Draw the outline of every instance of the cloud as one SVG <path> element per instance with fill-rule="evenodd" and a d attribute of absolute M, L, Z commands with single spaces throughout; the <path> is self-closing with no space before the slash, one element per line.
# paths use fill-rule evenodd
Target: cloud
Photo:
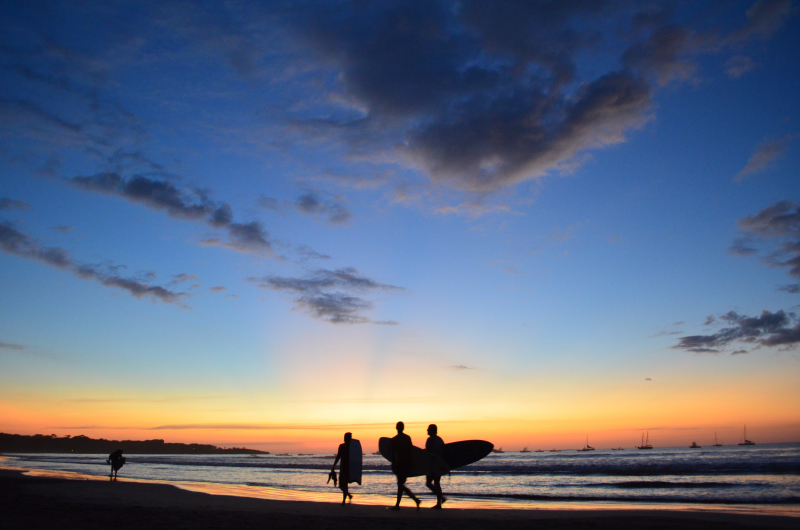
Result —
<path fill-rule="evenodd" d="M 175 285 L 189 281 L 198 281 L 199 279 L 197 275 L 185 273 L 181 273 L 179 274 L 173 275 L 173 279 L 170 283 L 170 285 Z"/>
<path fill-rule="evenodd" d="M 367 292 L 403 291 L 403 288 L 380 283 L 359 274 L 354 267 L 334 270 L 319 269 L 302 278 L 273 276 L 247 279 L 252 282 L 257 283 L 259 287 L 290 293 L 294 296 L 295 307 L 317 319 L 337 324 L 351 324 L 368 323 L 390 325 L 397 325 L 395 321 L 374 321 L 362 314 L 373 307 L 373 303 L 357 295 Z"/>
<path fill-rule="evenodd" d="M 800 207 L 792 201 L 785 200 L 778 202 L 763 209 L 755 215 L 744 217 L 738 220 L 738 224 L 741 234 L 735 241 L 730 250 L 740 255 L 749 255 L 757 253 L 760 248 L 769 251 L 763 260 L 767 265 L 774 267 L 788 268 L 790 276 L 800 279 Z M 788 286 L 784 291 L 793 292 L 792 287 Z M 741 251 L 746 248 L 746 252 Z"/>
<path fill-rule="evenodd" d="M 59 233 L 64 234 L 68 234 L 73 230 L 76 228 L 74 226 L 60 225 L 58 226 L 53 226 L 52 229 L 53 230 Z"/>
<path fill-rule="evenodd" d="M 117 266 L 108 266 L 103 269 L 96 265 L 76 263 L 69 255 L 66 250 L 56 247 L 43 247 L 29 236 L 17 230 L 10 222 L 0 222 L 0 250 L 24 258 L 40 261 L 56 268 L 72 272 L 78 278 L 97 281 L 105 286 L 117 288 L 127 292 L 136 298 L 149 297 L 155 301 L 182 306 L 185 293 L 178 293 L 163 287 L 149 284 L 133 278 L 126 278 L 117 274 L 117 270 L 125 267 Z"/>
<path fill-rule="evenodd" d="M 23 210 L 31 208 L 31 205 L 23 201 L 15 200 L 8 198 L 0 197 L 0 210 L 10 210 L 14 209 L 19 210 Z"/>
<path fill-rule="evenodd" d="M 257 202 L 261 207 L 272 210 L 277 212 L 281 212 L 291 208 L 301 213 L 323 217 L 331 224 L 338 225 L 347 223 L 353 216 L 345 204 L 345 197 L 339 194 L 334 195 L 330 198 L 323 198 L 319 191 L 307 191 L 298 196 L 294 202 L 283 201 L 270 197 L 265 197 L 259 198 Z"/>
<path fill-rule="evenodd" d="M 718 317 L 728 325 L 710 335 L 697 335 L 680 337 L 677 344 L 672 348 L 701 353 L 720 353 L 728 346 L 741 343 L 758 346 L 771 347 L 776 346 L 794 348 L 800 341 L 800 322 L 794 313 L 787 313 L 781 310 L 774 313 L 764 310 L 759 317 L 747 317 L 732 311 Z M 736 350 L 735 354 L 744 353 L 744 350 Z"/>
<path fill-rule="evenodd" d="M 22 350 L 26 349 L 25 348 L 24 346 L 12 343 L 10 343 L 0 342 L 0 349 Z"/>
<path fill-rule="evenodd" d="M 782 27 L 786 19 L 792 10 L 792 5 L 791 0 L 759 0 L 746 12 L 747 20 L 744 26 L 738 30 L 733 32 L 726 40 L 727 43 L 739 43 L 754 39 L 768 39 L 778 30 Z"/>
<path fill-rule="evenodd" d="M 764 171 L 774 166 L 774 162 L 784 154 L 787 148 L 787 144 L 798 135 L 793 134 L 777 138 L 770 139 L 762 143 L 751 156 L 744 168 L 734 177 L 734 181 L 738 182 L 742 181 L 750 175 L 756 173 Z"/>
<path fill-rule="evenodd" d="M 325 260 L 332 259 L 330 255 L 320 253 L 316 251 L 305 245 L 300 245 L 295 248 L 300 257 L 301 261 L 306 261 L 310 259 L 320 259 Z"/>
<path fill-rule="evenodd" d="M 283 12 L 285 25 L 305 50 L 310 45 L 319 61 L 318 70 L 335 74 L 335 84 L 325 105 L 340 102 L 339 115 L 326 106 L 314 117 L 294 120 L 323 139 L 340 138 L 352 149 L 351 157 L 382 162 L 400 160 L 425 173 L 433 182 L 473 192 L 488 192 L 547 175 L 567 172 L 584 163 L 588 152 L 624 142 L 628 133 L 643 126 L 653 115 L 652 96 L 657 85 L 694 78 L 701 55 L 726 53 L 754 39 L 769 38 L 783 25 L 791 8 L 788 2 L 758 2 L 748 11 L 744 25 L 723 36 L 671 22 L 669 10 L 622 3 L 584 2 L 530 2 L 465 0 L 457 2 L 382 2 L 365 7 L 353 1 L 326 6 L 298 7 Z M 739 76 L 749 67 L 743 58 L 728 65 L 728 71 Z M 601 57 L 591 75 L 576 66 L 591 57 Z M 710 26 L 702 15 L 694 21 L 699 29 Z M 623 38 L 623 48 L 607 54 Z"/>
<path fill-rule="evenodd" d="M 222 292 L 226 290 L 227 288 L 224 286 L 213 286 L 209 288 L 212 292 Z"/>
<path fill-rule="evenodd" d="M 313 192 L 310 192 L 300 195 L 295 202 L 295 206 L 298 211 L 309 214 L 320 214 L 326 217 L 329 223 L 334 224 L 343 224 L 350 220 L 352 216 L 350 212 L 344 205 L 344 197 L 340 195 L 334 196 L 332 200 L 325 201 L 321 199 L 317 193 Z"/>
<path fill-rule="evenodd" d="M 725 64 L 727 74 L 732 78 L 738 78 L 752 70 L 755 66 L 751 58 L 746 56 L 732 56 Z"/>
<path fill-rule="evenodd" d="M 258 221 L 243 223 L 233 222 L 233 212 L 229 204 L 210 202 L 205 193 L 195 190 L 190 192 L 178 189 L 173 183 L 138 175 L 127 179 L 115 172 L 104 172 L 89 176 L 81 176 L 68 179 L 70 184 L 80 189 L 118 196 L 152 209 L 165 211 L 173 218 L 188 220 L 203 220 L 213 228 L 227 230 L 229 238 L 225 241 L 218 238 L 207 238 L 201 242 L 207 245 L 218 245 L 238 251 L 272 253 L 272 246 L 269 240 L 269 235 Z"/>
<path fill-rule="evenodd" d="M 651 337 L 649 338 L 654 338 L 663 336 L 667 336 L 676 335 L 682 333 L 682 331 L 671 331 L 663 330 L 659 332 L 649 336 Z"/>

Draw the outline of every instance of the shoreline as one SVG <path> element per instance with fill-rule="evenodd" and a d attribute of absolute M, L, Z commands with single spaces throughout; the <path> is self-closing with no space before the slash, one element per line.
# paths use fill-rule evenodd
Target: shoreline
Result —
<path fill-rule="evenodd" d="M 416 528 L 458 528 L 466 530 L 485 528 L 498 523 L 515 528 L 529 527 L 533 523 L 539 528 L 616 528 L 620 527 L 693 529 L 708 528 L 796 528 L 798 515 L 711 509 L 696 507 L 676 509 L 635 507 L 568 507 L 550 504 L 527 509 L 446 505 L 444 510 L 415 509 L 409 500 L 399 511 L 386 510 L 394 499 L 382 498 L 382 503 L 354 503 L 343 507 L 338 504 L 340 497 L 338 493 L 310 494 L 319 498 L 296 497 L 292 491 L 281 499 L 234 495 L 224 489 L 187 488 L 182 484 L 147 482 L 121 479 L 113 483 L 102 477 L 84 475 L 67 478 L 60 474 L 33 470 L 0 468 L 0 504 L 4 518 L 9 520 L 11 528 L 40 527 L 52 524 L 64 528 L 91 528 L 112 525 L 118 528 L 140 528 L 146 524 L 154 530 L 165 528 L 172 530 L 183 528 L 211 529 L 223 526 L 254 527 L 269 523 L 271 527 L 292 529 L 313 526 L 337 528 L 359 524 L 381 529 L 396 528 L 398 523 L 413 523 Z"/>

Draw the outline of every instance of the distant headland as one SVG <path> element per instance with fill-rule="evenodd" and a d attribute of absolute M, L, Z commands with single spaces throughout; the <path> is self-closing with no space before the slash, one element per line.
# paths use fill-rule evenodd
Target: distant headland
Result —
<path fill-rule="evenodd" d="M 207 444 L 198 444 L 168 443 L 161 439 L 145 440 L 141 441 L 133 440 L 117 440 L 93 439 L 82 435 L 58 437 L 54 435 L 23 435 L 0 433 L 0 453 L 64 453 L 107 454 L 121 448 L 126 454 L 269 454 L 269 452 L 245 448 L 223 448 Z"/>

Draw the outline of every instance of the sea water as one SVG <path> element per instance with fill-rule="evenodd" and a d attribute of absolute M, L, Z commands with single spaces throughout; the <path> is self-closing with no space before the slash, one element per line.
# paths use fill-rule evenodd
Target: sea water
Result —
<path fill-rule="evenodd" d="M 588 507 L 599 504 L 630 505 L 656 504 L 663 505 L 769 505 L 800 513 L 800 443 L 701 448 L 659 448 L 643 451 L 634 449 L 490 454 L 481 461 L 457 470 L 442 478 L 442 486 L 453 507 L 458 504 L 493 501 L 512 508 L 563 502 Z M 142 480 L 219 485 L 244 495 L 262 488 L 317 494 L 339 492 L 325 482 L 334 459 L 333 454 L 301 455 L 146 455 L 126 454 L 127 462 L 120 472 L 122 478 Z M 1 466 L 107 476 L 110 467 L 105 461 L 108 455 L 64 454 L 6 454 Z M 351 484 L 351 492 L 372 504 L 391 503 L 396 493 L 396 484 L 388 463 L 382 456 L 369 454 L 363 458 L 364 471 L 362 486 Z M 408 480 L 409 488 L 424 499 L 431 494 L 424 484 L 424 476 Z"/>

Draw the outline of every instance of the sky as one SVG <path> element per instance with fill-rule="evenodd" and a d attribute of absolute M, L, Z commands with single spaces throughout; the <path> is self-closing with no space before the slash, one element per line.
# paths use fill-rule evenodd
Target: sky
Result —
<path fill-rule="evenodd" d="M 251 2 L 31 1 L 6 3 L 0 31 L 0 432 L 211 443 L 281 452 L 333 451 L 347 430 L 371 452 L 401 419 L 416 445 L 423 445 L 426 425 L 436 422 L 443 440 L 485 439 L 507 450 L 582 447 L 632 447 L 646 432 L 654 446 L 739 442 L 744 426 L 755 443 L 800 442 L 800 6 L 787 0 L 678 2 L 598 1 Z"/>

